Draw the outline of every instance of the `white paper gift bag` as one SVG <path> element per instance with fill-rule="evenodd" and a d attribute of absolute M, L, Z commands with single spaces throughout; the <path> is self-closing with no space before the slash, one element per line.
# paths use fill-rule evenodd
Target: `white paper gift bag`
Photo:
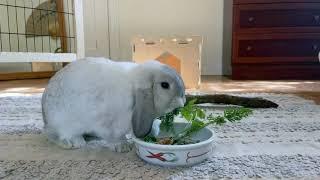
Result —
<path fill-rule="evenodd" d="M 202 37 L 198 36 L 182 37 L 166 37 L 156 38 L 158 37 L 148 38 L 139 36 L 132 39 L 132 48 L 133 60 L 138 63 L 142 63 L 148 60 L 156 59 L 157 60 L 172 67 L 180 74 L 184 81 L 186 88 L 190 89 L 193 88 L 199 88 L 201 80 L 201 57 L 202 41 Z"/>

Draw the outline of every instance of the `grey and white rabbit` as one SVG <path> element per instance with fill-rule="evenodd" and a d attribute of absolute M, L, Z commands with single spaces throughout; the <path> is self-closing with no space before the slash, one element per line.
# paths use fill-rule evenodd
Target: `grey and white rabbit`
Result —
<path fill-rule="evenodd" d="M 50 81 L 42 97 L 42 108 L 45 127 L 45 132 L 50 140 L 65 148 L 79 148 L 87 145 L 83 135 L 88 135 L 103 139 L 109 143 L 112 150 L 121 152 L 128 151 L 126 144 L 126 135 L 132 133 L 137 137 L 142 137 L 146 135 L 150 132 L 154 119 L 164 114 L 184 105 L 185 101 L 185 89 L 184 84 L 180 76 L 174 70 L 167 66 L 156 61 L 149 61 L 143 64 L 139 64 L 127 62 L 116 62 L 103 58 L 86 58 L 71 63 L 57 73 Z"/>

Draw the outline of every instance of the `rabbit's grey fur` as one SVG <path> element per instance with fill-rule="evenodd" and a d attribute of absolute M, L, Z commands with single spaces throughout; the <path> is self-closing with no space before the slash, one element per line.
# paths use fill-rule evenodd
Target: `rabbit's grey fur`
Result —
<path fill-rule="evenodd" d="M 83 136 L 87 134 L 95 136 L 103 139 L 111 144 L 110 148 L 116 151 L 128 151 L 123 148 L 126 140 L 125 135 L 132 133 L 138 137 L 142 137 L 149 133 L 153 123 L 153 119 L 184 105 L 185 101 L 185 91 L 183 82 L 180 76 L 171 68 L 156 61 L 150 61 L 140 65 L 128 62 L 116 62 L 102 58 L 85 58 L 87 59 L 78 60 L 68 65 L 57 73 L 50 81 L 42 97 L 42 103 L 43 117 L 45 125 L 45 132 L 50 140 L 65 148 L 79 148 L 87 144 Z M 164 82 L 168 82 L 170 86 L 167 90 L 160 85 Z"/>

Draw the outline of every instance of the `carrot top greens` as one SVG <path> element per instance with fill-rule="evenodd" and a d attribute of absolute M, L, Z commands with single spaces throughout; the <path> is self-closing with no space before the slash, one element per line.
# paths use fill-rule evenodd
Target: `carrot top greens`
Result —
<path fill-rule="evenodd" d="M 198 143 L 190 139 L 192 135 L 197 132 L 209 125 L 222 125 L 227 122 L 234 122 L 239 121 L 244 118 L 252 114 L 252 110 L 247 108 L 228 108 L 224 111 L 223 115 L 218 116 L 214 116 L 211 114 L 207 116 L 205 110 L 199 107 L 195 103 L 196 99 L 188 102 L 184 107 L 173 110 L 175 111 L 170 112 L 159 118 L 161 121 L 160 127 L 161 131 L 173 132 L 173 135 L 169 137 L 159 139 L 151 135 L 147 135 L 144 139 L 144 141 L 152 143 L 174 145 L 189 144 Z M 179 133 L 175 133 L 174 124 L 174 117 L 179 116 L 177 115 L 181 115 L 189 124 Z"/>

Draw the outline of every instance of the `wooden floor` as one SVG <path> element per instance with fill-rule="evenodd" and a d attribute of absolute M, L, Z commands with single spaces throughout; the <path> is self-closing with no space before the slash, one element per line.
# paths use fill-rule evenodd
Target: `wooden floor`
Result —
<path fill-rule="evenodd" d="M 256 92 L 279 93 L 292 94 L 296 94 L 303 97 L 314 100 L 320 104 L 320 81 L 234 81 L 224 77 L 218 76 L 203 76 L 202 78 L 201 91 L 205 92 L 218 93 L 235 93 Z M 34 79 L 32 80 L 27 80 L 5 81 L 0 81 L 0 93 L 24 93 L 28 94 L 33 93 L 42 93 L 48 82 L 48 79 Z"/>
<path fill-rule="evenodd" d="M 28 94 L 33 93 L 39 93 L 43 92 L 48 82 L 48 79 L 34 79 L 30 80 L 20 80 L 4 81 L 0 81 L 0 93 L 24 93 Z"/>
<path fill-rule="evenodd" d="M 228 92 L 235 93 L 258 92 L 263 93 L 275 93 L 294 94 L 305 98 L 314 100 L 316 103 L 320 104 L 320 81 L 297 81 L 299 80 L 293 81 L 294 80 L 286 81 L 235 81 L 225 77 L 219 76 L 203 76 L 202 79 L 201 90 L 204 92 L 219 92 L 224 93 Z"/>

